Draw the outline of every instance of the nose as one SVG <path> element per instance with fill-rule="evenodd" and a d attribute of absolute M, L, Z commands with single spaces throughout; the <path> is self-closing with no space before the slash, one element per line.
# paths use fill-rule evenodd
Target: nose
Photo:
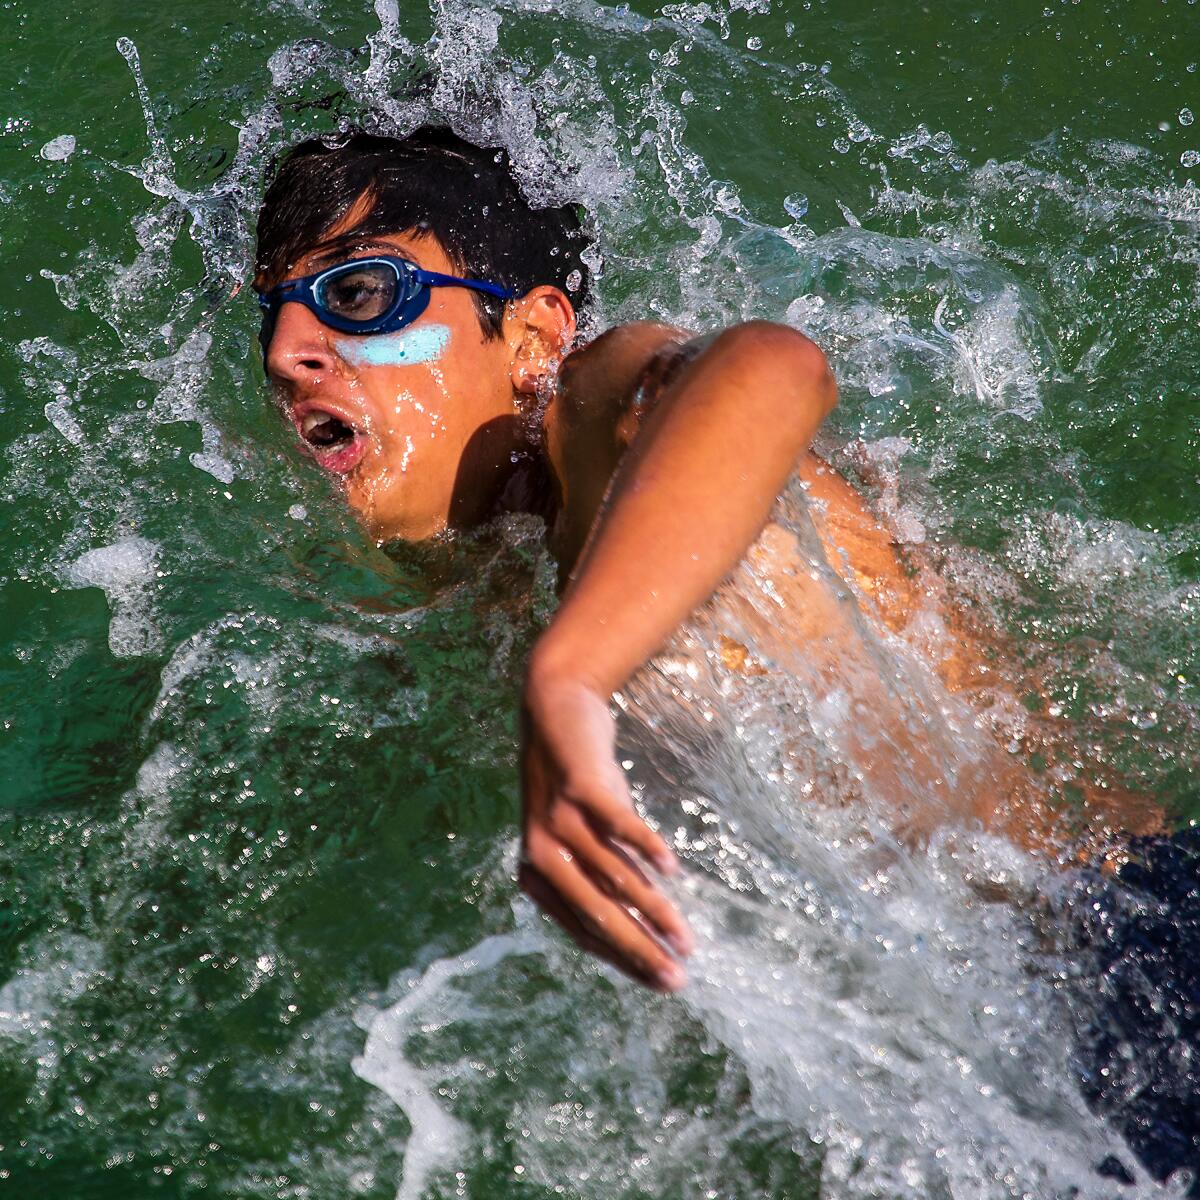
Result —
<path fill-rule="evenodd" d="M 333 369 L 334 355 L 328 342 L 327 329 L 307 307 L 298 302 L 286 302 L 277 311 L 274 329 L 265 355 L 265 364 L 268 377 L 273 383 L 294 386 L 312 386 Z"/>

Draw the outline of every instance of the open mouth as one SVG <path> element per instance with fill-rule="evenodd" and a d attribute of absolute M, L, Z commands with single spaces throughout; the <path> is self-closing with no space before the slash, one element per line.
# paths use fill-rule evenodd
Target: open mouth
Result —
<path fill-rule="evenodd" d="M 300 427 L 301 436 L 312 446 L 319 448 L 331 448 L 347 444 L 355 437 L 355 430 L 339 418 L 327 413 L 312 413 L 303 418 Z"/>
<path fill-rule="evenodd" d="M 313 404 L 303 404 L 293 409 L 291 416 L 299 434 L 312 456 L 321 467 L 341 473 L 349 472 L 361 459 L 367 447 L 366 434 L 341 414 Z"/>

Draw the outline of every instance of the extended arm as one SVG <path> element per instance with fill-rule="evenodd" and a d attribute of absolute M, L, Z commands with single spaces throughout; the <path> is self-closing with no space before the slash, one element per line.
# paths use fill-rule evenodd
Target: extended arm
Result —
<path fill-rule="evenodd" d="M 824 356 L 812 342 L 787 327 L 757 321 L 725 331 L 672 380 L 620 463 L 555 620 L 533 651 L 525 692 L 525 888 L 584 945 L 646 982 L 668 990 L 682 985 L 684 975 L 659 940 L 686 954 L 690 937 L 681 918 L 625 850 L 630 847 L 663 871 L 673 869 L 672 852 L 634 813 L 622 773 L 613 760 L 614 736 L 608 700 L 732 570 L 764 525 L 772 504 L 835 400 L 835 387 Z"/>

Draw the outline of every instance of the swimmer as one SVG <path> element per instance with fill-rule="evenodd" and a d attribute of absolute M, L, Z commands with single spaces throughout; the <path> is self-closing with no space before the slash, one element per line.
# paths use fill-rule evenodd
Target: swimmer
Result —
<path fill-rule="evenodd" d="M 577 942 L 648 985 L 668 992 L 684 985 L 688 925 L 642 866 L 668 874 L 678 869 L 670 847 L 636 813 L 615 755 L 611 697 L 750 552 L 783 596 L 791 623 L 774 633 L 780 651 L 838 670 L 857 649 L 839 623 L 829 587 L 802 568 L 793 539 L 768 521 L 775 499 L 795 472 L 806 483 L 830 562 L 840 562 L 872 600 L 884 625 L 901 629 L 919 602 L 911 571 L 858 493 L 810 450 L 814 435 L 836 402 L 836 385 L 821 349 L 789 326 L 756 320 L 701 337 L 654 321 L 625 324 L 577 346 L 576 314 L 589 295 L 588 240 L 575 206 L 533 209 L 523 196 L 504 151 L 477 148 L 445 129 L 426 126 L 402 140 L 359 134 L 294 147 L 276 172 L 259 216 L 255 287 L 263 313 L 261 341 L 267 375 L 304 452 L 341 483 L 349 503 L 376 539 L 424 539 L 479 524 L 505 511 L 532 511 L 545 517 L 563 591 L 561 606 L 531 655 L 523 692 L 523 887 Z M 1053 819 L 1034 802 L 1019 803 L 1023 784 L 1008 755 L 980 753 L 978 768 L 992 786 L 970 789 L 972 808 L 961 812 L 950 794 L 924 812 L 900 812 L 897 823 L 916 838 L 950 814 L 979 820 L 1033 846 L 1051 840 Z M 921 777 L 930 795 L 949 791 L 925 749 L 898 725 L 873 758 L 880 793 L 901 770 Z M 957 628 L 953 652 L 937 664 L 949 690 L 962 690 L 987 673 L 985 648 Z M 1134 832 L 1153 833 L 1159 815 L 1150 807 L 1134 815 Z M 745 648 L 729 643 L 733 666 Z"/>
<path fill-rule="evenodd" d="M 255 289 L 261 303 L 263 364 L 279 404 L 308 456 L 341 482 L 350 505 L 376 539 L 425 539 L 518 509 L 543 514 L 565 591 L 555 618 L 532 652 L 523 693 L 524 889 L 579 942 L 654 988 L 682 987 L 691 938 L 683 917 L 630 856 L 666 874 L 677 870 L 673 851 L 636 813 L 615 756 L 611 695 L 714 590 L 760 534 L 773 503 L 835 402 L 835 384 L 823 353 L 807 337 L 784 325 L 750 322 L 696 343 L 684 332 L 655 322 L 624 325 L 576 348 L 576 310 L 589 298 L 588 240 L 575 206 L 535 209 L 524 199 L 503 151 L 476 148 L 445 130 L 425 127 L 401 141 L 358 134 L 334 144 L 306 141 L 285 157 L 266 194 L 258 225 Z"/>
<path fill-rule="evenodd" d="M 786 616 L 763 633 L 784 668 L 841 674 L 861 651 L 826 579 L 808 568 L 793 536 L 770 521 L 772 506 L 797 473 L 808 489 L 818 538 L 884 627 L 901 631 L 927 591 L 857 492 L 811 450 L 814 435 L 835 404 L 836 387 L 824 354 L 808 338 L 787 326 L 757 320 L 701 337 L 654 321 L 622 325 L 579 346 L 575 317 L 590 296 L 589 240 L 575 207 L 533 208 L 523 196 L 504 151 L 477 148 L 444 129 L 426 127 L 401 140 L 359 134 L 294 147 L 274 175 L 259 218 L 255 287 L 262 309 L 261 346 L 273 391 L 304 452 L 341 483 L 350 506 L 376 539 L 426 539 L 516 510 L 541 514 L 560 570 L 561 606 L 530 656 L 522 697 L 523 889 L 582 946 L 658 991 L 683 987 L 691 937 L 686 922 L 650 874 L 678 870 L 671 848 L 635 812 L 616 751 L 610 699 L 744 560 L 769 577 Z M 1020 764 L 996 745 L 970 744 L 973 781 L 947 784 L 929 751 L 882 701 L 886 688 L 876 675 L 877 716 L 885 733 L 864 760 L 879 795 L 903 774 L 932 799 L 920 812 L 899 807 L 896 826 L 915 839 L 946 819 L 967 819 L 1062 856 L 1057 820 Z M 1200 1028 L 1190 954 L 1170 950 L 1181 936 L 1200 943 L 1200 918 L 1156 913 L 1122 934 L 1135 948 L 1133 961 L 1117 940 L 1108 950 L 1130 979 L 1114 983 L 1103 1036 L 1093 1042 L 1089 1097 L 1103 1105 L 1104 1083 L 1154 1010 L 1160 1025 L 1177 1010 Z M 1135 835 L 1132 883 L 1150 896 L 1200 910 L 1200 841 L 1161 836 L 1162 813 L 1101 781 L 1076 780 L 1097 827 Z M 1171 1098 L 1180 1077 L 1169 1063 L 1123 1120 L 1128 1138 L 1156 1176 L 1199 1161 L 1197 1089 L 1184 1080 L 1191 1106 Z M 947 607 L 948 650 L 934 664 L 949 694 L 985 685 L 1002 653 Z M 744 647 L 728 639 L 722 652 L 730 671 L 759 671 Z M 1165 1016 L 1137 990 L 1148 978 L 1174 1006 Z M 1167 922 L 1152 938 L 1142 925 Z"/>

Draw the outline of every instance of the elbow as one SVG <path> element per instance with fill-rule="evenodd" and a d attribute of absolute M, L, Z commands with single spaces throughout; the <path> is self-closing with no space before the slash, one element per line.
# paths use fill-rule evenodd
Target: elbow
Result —
<path fill-rule="evenodd" d="M 801 353 L 804 359 L 804 370 L 820 406 L 822 419 L 828 416 L 836 406 L 838 395 L 836 379 L 826 356 L 819 346 L 804 335 L 792 330 L 794 337 L 801 339 L 803 346 Z"/>
<path fill-rule="evenodd" d="M 794 411 L 797 395 L 802 399 L 801 409 L 817 409 L 821 421 L 835 408 L 837 400 L 836 381 L 825 354 L 816 343 L 792 327 L 776 322 L 755 320 L 728 329 L 719 339 L 745 368 L 761 378 L 770 396 L 786 403 L 789 410 Z"/>

